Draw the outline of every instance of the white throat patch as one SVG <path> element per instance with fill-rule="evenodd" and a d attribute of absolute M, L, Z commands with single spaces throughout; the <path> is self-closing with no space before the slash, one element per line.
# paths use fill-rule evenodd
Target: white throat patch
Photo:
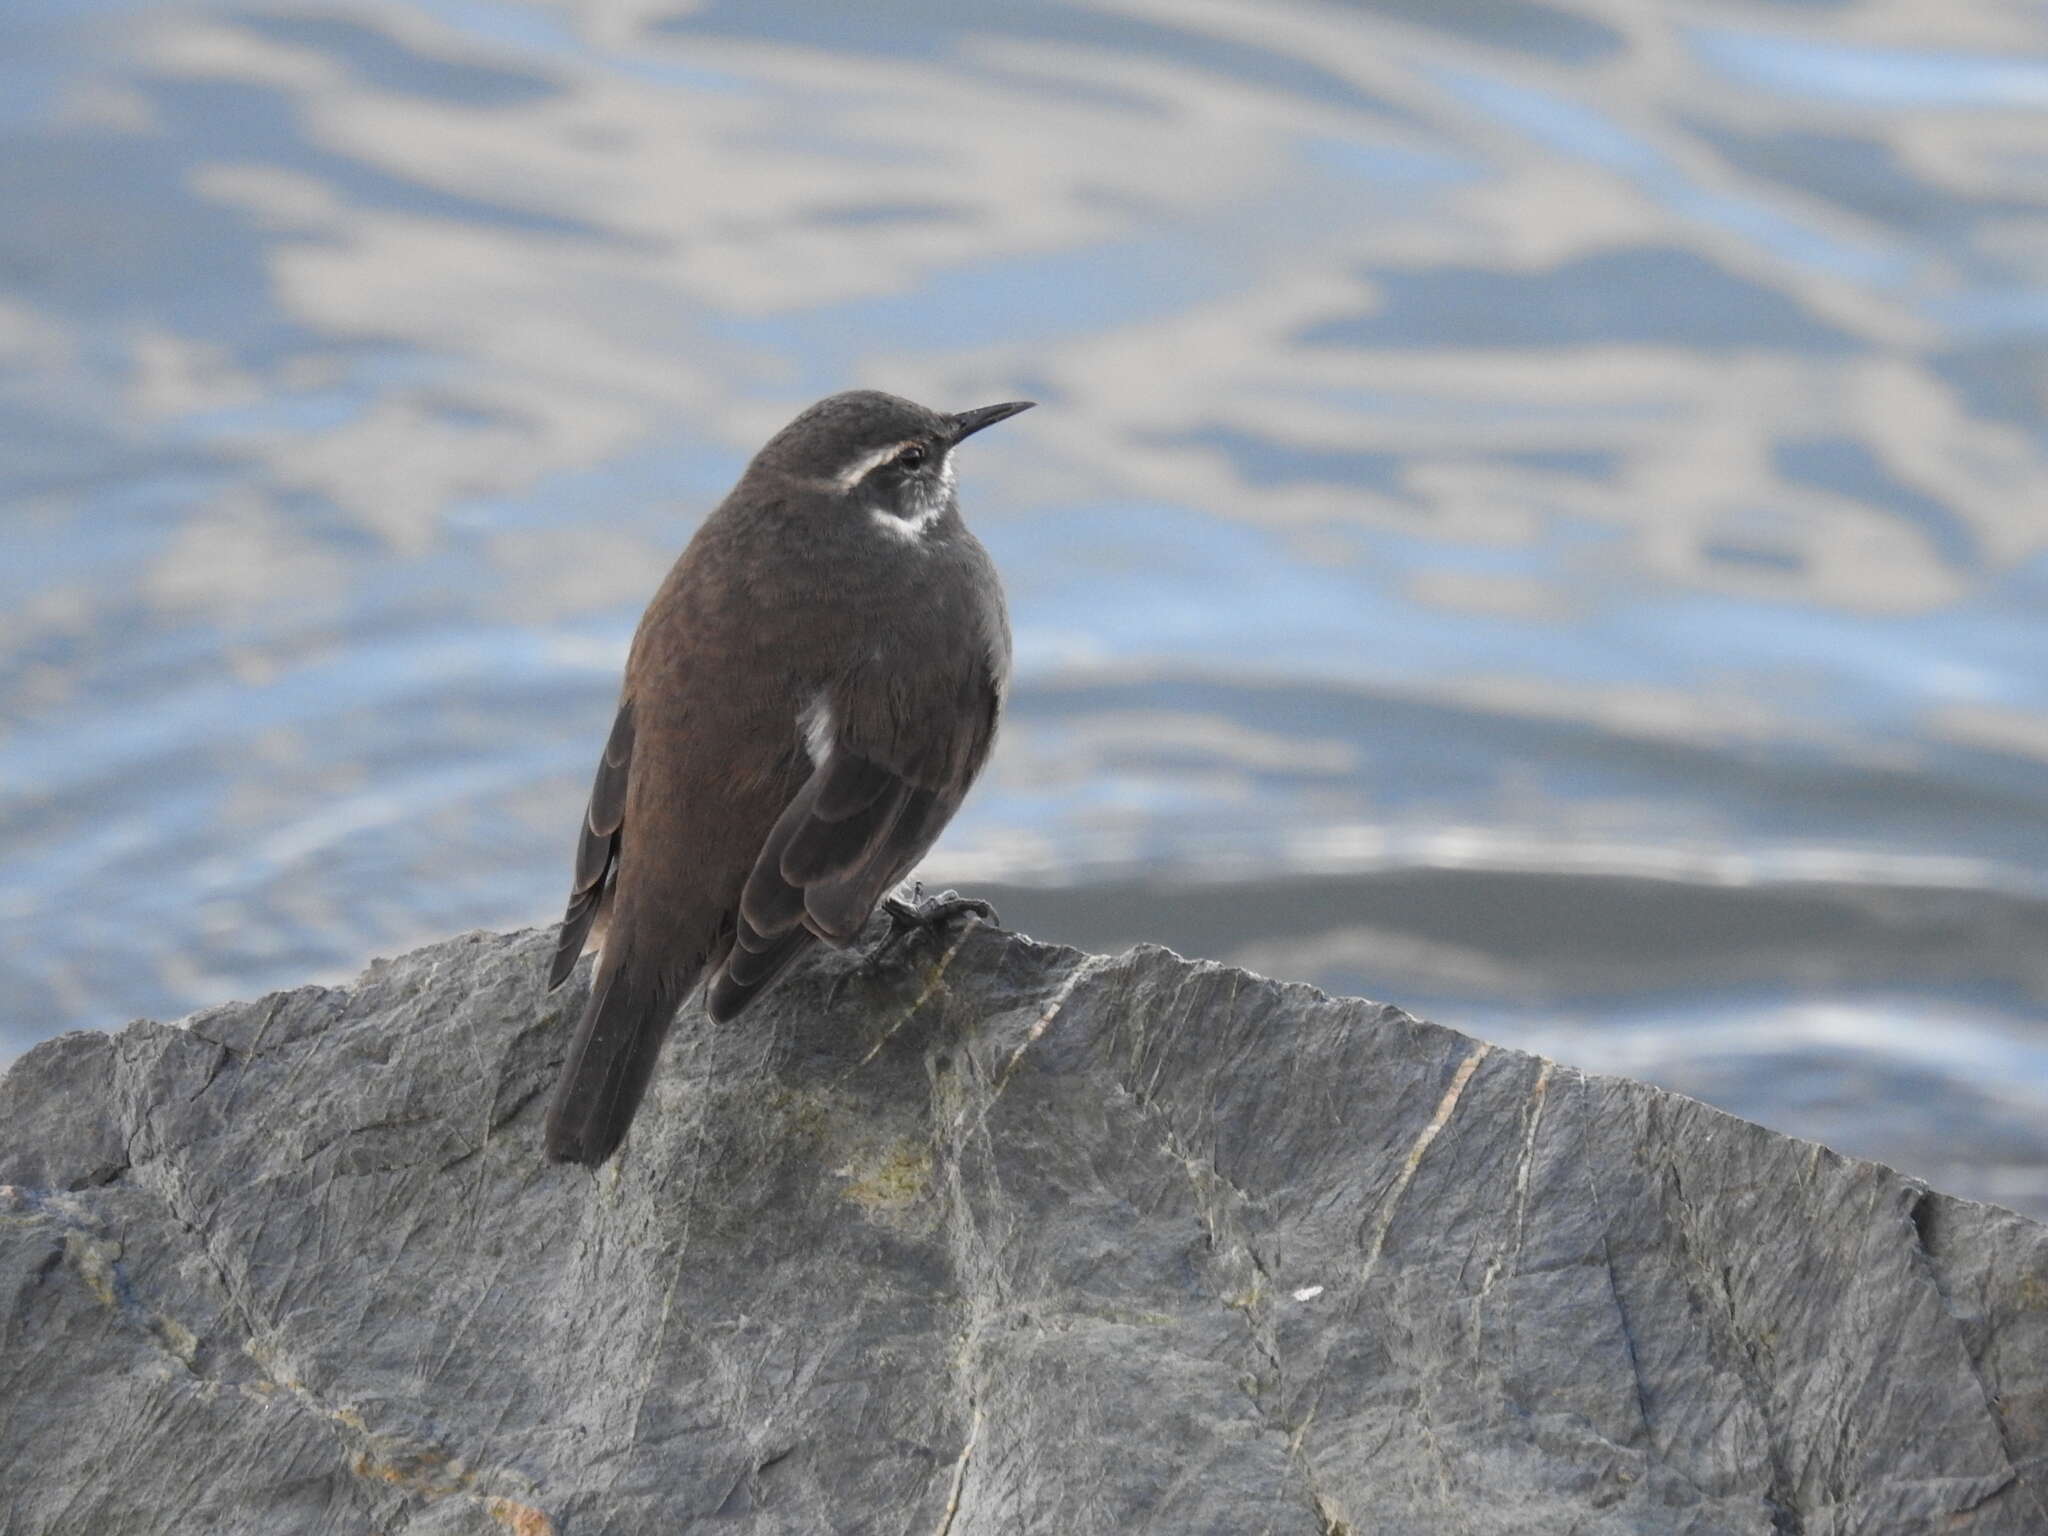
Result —
<path fill-rule="evenodd" d="M 873 523 L 891 535 L 907 543 L 918 544 L 943 511 L 943 506 L 930 506 L 908 519 L 879 508 L 871 509 L 870 516 Z"/>
<path fill-rule="evenodd" d="M 937 480 L 931 483 L 918 482 L 922 496 L 912 516 L 907 518 L 880 507 L 869 507 L 872 521 L 892 535 L 912 544 L 920 542 L 946 510 L 954 495 L 956 483 L 953 463 L 949 453 L 941 462 Z"/>

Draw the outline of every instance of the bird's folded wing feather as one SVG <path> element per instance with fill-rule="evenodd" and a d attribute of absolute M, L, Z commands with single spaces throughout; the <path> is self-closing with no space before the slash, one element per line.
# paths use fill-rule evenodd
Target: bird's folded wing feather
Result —
<path fill-rule="evenodd" d="M 617 863 L 634 735 L 632 700 L 622 701 L 598 767 L 576 849 L 572 887 L 548 986 L 558 987 L 575 966 L 603 902 L 608 880 Z"/>
<path fill-rule="evenodd" d="M 772 828 L 743 889 L 736 938 L 738 949 L 762 954 L 798 925 L 833 944 L 851 941 L 881 898 L 911 870 L 956 811 L 988 753 L 1000 699 L 989 672 L 977 668 L 939 708 L 911 713 L 923 736 L 911 751 L 902 744 L 864 739 L 843 728 L 834 734 L 819 764 Z"/>

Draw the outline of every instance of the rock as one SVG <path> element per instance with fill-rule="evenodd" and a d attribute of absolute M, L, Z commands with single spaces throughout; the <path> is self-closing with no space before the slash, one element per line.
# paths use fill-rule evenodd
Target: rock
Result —
<path fill-rule="evenodd" d="M 374 967 L 349 990 L 304 989 L 108 1036 L 70 1034 L 27 1053 L 0 1086 L 0 1446 L 9 1533 L 518 1533 L 762 1532 L 1613 1533 L 2048 1532 L 2048 1236 L 2040 1226 L 1656 1090 L 1479 1043 L 1397 1012 L 1149 949 L 1096 958 L 971 925 L 880 981 L 827 954 L 727 1029 L 687 1014 L 622 1157 L 597 1173 L 542 1162 L 539 1117 L 582 995 L 541 991 L 549 934 L 469 935 Z"/>

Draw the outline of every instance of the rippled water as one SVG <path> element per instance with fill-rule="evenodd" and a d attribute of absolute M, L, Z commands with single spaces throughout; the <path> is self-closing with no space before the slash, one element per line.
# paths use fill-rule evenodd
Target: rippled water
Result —
<path fill-rule="evenodd" d="M 1663 1082 L 1978 1195 L 2048 1213 L 2048 12 L 2024 3 L 1519 3 L 1485 0 L 545 4 L 545 0 L 240 5 L 13 0 L 0 12 L 0 935 L 0 1047 L 325 976 L 450 929 L 551 920 L 628 633 L 660 572 L 757 443 L 812 396 L 865 383 L 951 407 L 1027 394 L 1043 408 L 977 441 L 962 472 L 969 513 L 1006 572 L 1019 642 L 1018 692 L 996 763 L 927 871 L 996 896 L 1014 925 L 1094 947 L 1146 938 L 1411 1006 L 1483 1035 Z"/>

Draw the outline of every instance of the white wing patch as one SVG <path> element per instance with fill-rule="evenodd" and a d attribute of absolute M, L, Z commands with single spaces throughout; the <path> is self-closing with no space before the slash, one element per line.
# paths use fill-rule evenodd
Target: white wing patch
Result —
<path fill-rule="evenodd" d="M 814 768 L 822 766 L 831 749 L 836 730 L 836 726 L 826 694 L 821 690 L 797 716 L 796 724 Z"/>

